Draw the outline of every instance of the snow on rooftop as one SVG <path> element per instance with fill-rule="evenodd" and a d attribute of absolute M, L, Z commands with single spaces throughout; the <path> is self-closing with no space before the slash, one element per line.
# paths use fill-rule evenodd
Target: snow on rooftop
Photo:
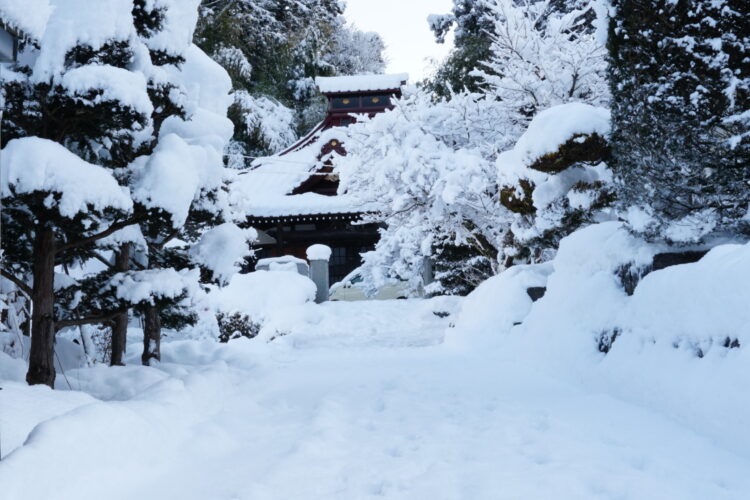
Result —
<path fill-rule="evenodd" d="M 399 89 L 408 79 L 408 73 L 399 73 L 397 74 L 369 75 L 339 76 L 337 77 L 316 77 L 316 83 L 322 93 L 358 92 L 367 91 Z"/>
<path fill-rule="evenodd" d="M 323 145 L 333 139 L 343 140 L 343 130 L 336 128 L 323 131 L 307 146 L 283 155 L 276 155 L 258 159 L 253 169 L 239 174 L 230 187 L 230 202 L 239 210 L 249 216 L 260 217 L 278 217 L 298 215 L 337 214 L 365 211 L 369 209 L 352 196 L 345 194 L 329 196 L 309 192 L 301 194 L 291 195 L 294 190 L 318 171 L 323 164 L 317 159 Z"/>
<path fill-rule="evenodd" d="M 13 29 L 20 30 L 21 34 L 37 40 L 41 39 L 46 25 L 52 10 L 48 0 L 0 0 L 0 21 L 4 24 Z"/>

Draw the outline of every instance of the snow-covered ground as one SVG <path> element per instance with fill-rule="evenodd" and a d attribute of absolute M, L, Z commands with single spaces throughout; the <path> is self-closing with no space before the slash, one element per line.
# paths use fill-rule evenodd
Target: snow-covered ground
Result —
<path fill-rule="evenodd" d="M 684 426 L 653 405 L 634 404 L 632 398 L 618 399 L 585 379 L 536 362 L 539 358 L 480 342 L 472 348 L 443 338 L 456 335 L 457 312 L 465 299 L 433 299 L 308 305 L 296 320 L 297 330 L 270 341 L 239 339 L 223 345 L 210 341 L 181 340 L 175 335 L 163 345 L 163 362 L 156 368 L 137 367 L 138 330 L 131 331 L 130 362 L 135 366 L 68 370 L 60 383 L 92 394 L 23 385 L 23 364 L 0 354 L 4 380 L 0 393 L 3 457 L 0 468 L 3 499 L 194 499 L 550 499 L 746 499 L 750 494 L 750 449 L 734 449 L 691 426 Z"/>

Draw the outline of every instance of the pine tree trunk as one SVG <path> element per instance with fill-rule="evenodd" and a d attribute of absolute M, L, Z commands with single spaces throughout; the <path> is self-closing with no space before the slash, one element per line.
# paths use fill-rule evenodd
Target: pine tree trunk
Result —
<path fill-rule="evenodd" d="M 114 318 L 112 327 L 111 346 L 111 366 L 120 366 L 124 365 L 123 358 L 126 348 L 128 320 L 128 313 L 125 311 Z M 125 272 L 129 270 L 130 256 L 130 244 L 123 244 L 116 256 L 115 261 L 115 270 L 119 272 Z"/>
<path fill-rule="evenodd" d="M 160 348 L 161 326 L 159 312 L 157 306 L 148 306 L 144 313 L 144 342 L 142 358 L 142 364 L 148 367 L 151 359 L 160 360 Z"/>
<path fill-rule="evenodd" d="M 44 384 L 53 388 L 55 380 L 54 353 L 55 328 L 54 321 L 54 278 L 55 256 L 55 238 L 54 231 L 49 228 L 40 228 L 36 231 L 34 248 L 33 273 L 31 343 L 29 362 L 29 369 L 26 377 L 27 383 L 31 385 Z"/>

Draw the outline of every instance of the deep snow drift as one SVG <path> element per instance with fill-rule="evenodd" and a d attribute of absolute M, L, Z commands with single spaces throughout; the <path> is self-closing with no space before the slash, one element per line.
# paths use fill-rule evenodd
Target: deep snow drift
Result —
<path fill-rule="evenodd" d="M 660 250 L 634 239 L 616 222 L 587 227 L 564 240 L 555 261 L 541 266 L 521 266 L 492 279 L 467 298 L 313 304 L 298 298 L 267 318 L 266 332 L 253 340 L 239 339 L 224 345 L 171 332 L 163 345 L 163 362 L 156 367 L 137 367 L 139 331 L 131 330 L 130 367 L 67 369 L 56 392 L 23 384 L 24 363 L 0 353 L 0 420 L 3 448 L 0 477 L 5 499 L 77 498 L 150 499 L 375 499 L 746 499 L 750 494 L 749 372 L 748 368 L 750 245 L 721 245 L 698 262 L 649 273 L 628 297 L 614 272 L 625 263 L 642 267 Z M 545 296 L 533 304 L 525 289 L 547 285 Z"/>

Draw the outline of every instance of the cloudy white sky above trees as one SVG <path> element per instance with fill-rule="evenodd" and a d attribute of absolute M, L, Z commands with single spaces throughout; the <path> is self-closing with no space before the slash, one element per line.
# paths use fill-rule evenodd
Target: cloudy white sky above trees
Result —
<path fill-rule="evenodd" d="M 346 17 L 361 29 L 380 33 L 386 44 L 386 55 L 388 59 L 388 72 L 409 72 L 412 83 L 429 75 L 432 65 L 431 60 L 444 58 L 452 43 L 452 38 L 444 44 L 437 44 L 427 24 L 427 16 L 432 13 L 448 13 L 452 6 L 452 0 L 347 0 Z"/>

